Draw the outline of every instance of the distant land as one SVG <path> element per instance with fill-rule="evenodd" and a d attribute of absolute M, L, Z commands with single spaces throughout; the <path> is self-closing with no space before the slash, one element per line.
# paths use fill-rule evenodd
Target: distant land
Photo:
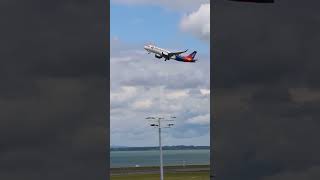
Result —
<path fill-rule="evenodd" d="M 111 146 L 110 150 L 113 151 L 142 151 L 153 150 L 157 150 L 160 148 L 158 147 L 135 147 L 117 146 Z M 210 146 L 191 146 L 180 145 L 176 146 L 163 146 L 163 150 L 195 150 L 206 149 L 210 149 Z"/>

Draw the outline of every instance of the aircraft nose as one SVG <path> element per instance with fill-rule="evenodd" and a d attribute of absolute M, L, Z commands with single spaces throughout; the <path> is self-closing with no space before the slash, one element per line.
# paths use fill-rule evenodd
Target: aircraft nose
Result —
<path fill-rule="evenodd" d="M 146 46 L 144 46 L 144 49 L 147 50 L 149 48 Z"/>

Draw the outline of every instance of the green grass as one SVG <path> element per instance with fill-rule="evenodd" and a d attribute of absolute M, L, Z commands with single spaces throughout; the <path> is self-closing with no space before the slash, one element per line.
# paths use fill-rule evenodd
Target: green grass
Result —
<path fill-rule="evenodd" d="M 209 180 L 209 172 L 192 172 L 190 173 L 168 173 L 164 175 L 164 179 L 167 180 Z M 160 175 L 158 174 L 135 174 L 131 175 L 117 175 L 111 176 L 111 180 L 158 180 L 160 179 Z"/>

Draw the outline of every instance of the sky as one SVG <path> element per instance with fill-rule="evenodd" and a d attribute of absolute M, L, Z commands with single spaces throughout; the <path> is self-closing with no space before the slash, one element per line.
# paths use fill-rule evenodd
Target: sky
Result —
<path fill-rule="evenodd" d="M 111 105 L 110 116 L 111 145 L 119 146 L 157 146 L 157 131 L 149 126 L 149 122 L 145 118 L 149 116 L 162 115 L 166 117 L 177 116 L 174 128 L 163 130 L 163 145 L 210 145 L 210 139 L 210 53 L 210 5 L 208 1 L 192 1 L 184 2 L 182 7 L 178 2 L 168 3 L 170 1 L 134 1 L 112 0 L 111 4 L 110 21 L 111 52 L 110 67 L 110 83 L 111 87 L 110 94 Z M 182 50 L 189 49 L 188 54 L 194 50 L 198 51 L 197 58 L 201 59 L 196 63 L 185 63 L 160 60 L 144 51 L 143 46 L 149 43 L 153 43 L 162 48 L 173 50 Z"/>

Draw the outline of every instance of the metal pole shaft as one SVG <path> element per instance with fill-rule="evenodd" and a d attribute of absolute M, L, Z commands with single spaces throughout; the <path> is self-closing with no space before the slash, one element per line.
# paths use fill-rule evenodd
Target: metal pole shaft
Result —
<path fill-rule="evenodd" d="M 159 141 L 160 155 L 160 180 L 163 180 L 164 179 L 163 174 L 163 164 L 162 151 L 161 136 L 161 126 L 160 119 L 158 119 L 159 129 Z"/>

